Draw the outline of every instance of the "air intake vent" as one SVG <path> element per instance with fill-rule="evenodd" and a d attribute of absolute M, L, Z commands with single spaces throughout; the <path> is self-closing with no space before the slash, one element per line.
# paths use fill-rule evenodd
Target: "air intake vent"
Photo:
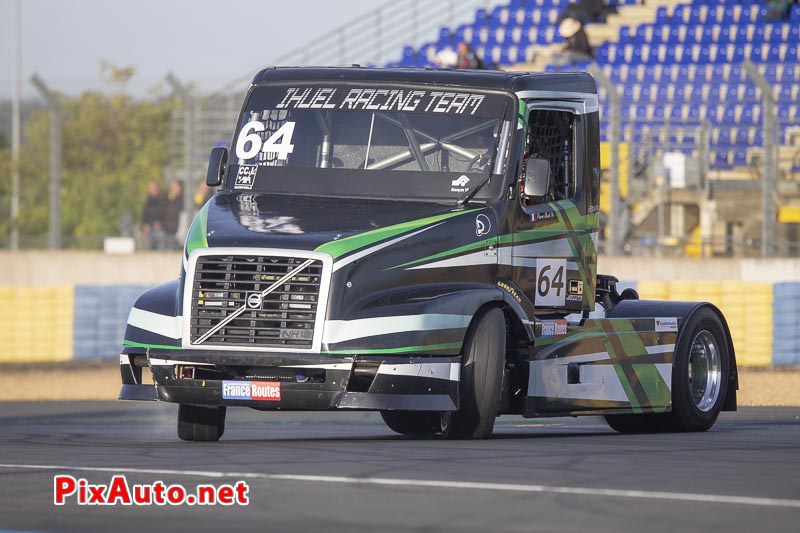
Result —
<path fill-rule="evenodd" d="M 323 266 L 321 260 L 296 257 L 220 255 L 208 255 L 198 257 L 191 285 L 191 309 L 190 344 L 259 347 L 311 348 L 313 342 L 315 322 L 318 310 Z"/>

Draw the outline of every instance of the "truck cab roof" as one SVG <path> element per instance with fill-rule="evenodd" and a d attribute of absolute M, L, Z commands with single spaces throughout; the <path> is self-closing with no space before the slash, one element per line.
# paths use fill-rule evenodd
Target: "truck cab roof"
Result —
<path fill-rule="evenodd" d="M 588 73 L 575 72 L 553 73 L 538 73 L 480 70 L 464 70 L 421 68 L 394 68 L 390 69 L 353 66 L 354 67 L 271 67 L 261 70 L 253 79 L 253 85 L 270 83 L 299 81 L 308 82 L 328 82 L 339 80 L 346 82 L 374 82 L 449 86 L 466 88 L 515 92 L 532 90 L 571 93 L 597 94 L 597 87 L 595 81 Z"/>

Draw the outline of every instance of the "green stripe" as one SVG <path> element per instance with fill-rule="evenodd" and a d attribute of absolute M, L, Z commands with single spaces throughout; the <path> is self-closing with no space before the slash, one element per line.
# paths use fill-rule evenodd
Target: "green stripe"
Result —
<path fill-rule="evenodd" d="M 181 347 L 179 346 L 153 344 L 140 343 L 128 340 L 124 340 L 123 345 L 127 346 L 145 348 L 170 349 L 181 349 Z"/>
<path fill-rule="evenodd" d="M 356 350 L 330 350 L 320 351 L 324 354 L 389 354 L 400 353 L 423 352 L 456 349 L 460 350 L 462 345 L 460 342 L 453 342 L 449 343 L 435 344 L 430 345 L 414 346 L 380 349 Z"/>
<path fill-rule="evenodd" d="M 654 364 L 633 364 L 633 369 L 646 392 L 650 401 L 650 405 L 655 412 L 664 412 L 669 407 L 671 400 L 671 392 L 667 386 L 660 373 Z"/>
<path fill-rule="evenodd" d="M 188 256 L 194 249 L 208 248 L 207 235 L 207 223 L 209 203 L 213 200 L 209 200 L 200 210 L 196 216 L 189 230 L 186 241 L 186 255 Z"/>
<path fill-rule="evenodd" d="M 342 239 L 326 243 L 316 248 L 315 251 L 324 252 L 329 254 L 335 259 L 356 250 L 395 236 L 438 222 L 457 216 L 480 210 L 481 208 L 458 211 L 411 221 L 366 232 Z"/>

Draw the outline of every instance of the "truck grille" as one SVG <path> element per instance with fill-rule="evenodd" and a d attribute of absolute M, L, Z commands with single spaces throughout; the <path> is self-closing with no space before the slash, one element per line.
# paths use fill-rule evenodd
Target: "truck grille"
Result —
<path fill-rule="evenodd" d="M 198 257 L 192 283 L 190 337 L 190 343 L 194 344 L 216 326 L 244 306 L 246 310 L 203 341 L 201 345 L 251 346 L 310 348 L 313 340 L 315 321 L 318 307 L 322 273 L 322 261 L 317 259 L 266 295 L 262 293 L 308 260 L 306 258 L 263 256 L 210 255 Z"/>

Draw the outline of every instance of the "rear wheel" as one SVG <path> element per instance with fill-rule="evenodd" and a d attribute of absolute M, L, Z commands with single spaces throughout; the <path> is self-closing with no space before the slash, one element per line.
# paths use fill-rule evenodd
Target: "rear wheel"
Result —
<path fill-rule="evenodd" d="M 220 439 L 224 432 L 225 426 L 226 406 L 201 406 L 195 405 L 179 404 L 177 431 L 179 439 L 186 441 L 216 441 Z"/>
<path fill-rule="evenodd" d="M 676 431 L 706 431 L 715 423 L 725 399 L 729 375 L 730 356 L 725 330 L 717 314 L 707 309 L 702 309 L 693 317 L 686 343 L 679 347 L 680 352 L 675 355 L 672 390 L 673 404 L 671 421 Z"/>
<path fill-rule="evenodd" d="M 706 431 L 715 423 L 725 399 L 729 375 L 730 356 L 726 331 L 718 315 L 709 309 L 701 309 L 691 316 L 682 333 L 674 354 L 672 374 L 672 412 L 660 414 L 606 415 L 606 420 L 612 429 L 624 433 L 634 433 Z"/>
<path fill-rule="evenodd" d="M 462 363 L 459 387 L 460 405 L 458 411 L 444 413 L 441 417 L 442 431 L 447 439 L 486 439 L 491 435 L 498 411 L 500 391 L 505 360 L 506 336 L 506 327 L 504 314 L 500 308 L 490 308 L 479 313 L 467 333 L 462 351 Z"/>
<path fill-rule="evenodd" d="M 442 414 L 438 412 L 410 411 L 381 411 L 381 416 L 388 427 L 393 431 L 403 435 L 416 436 L 432 436 L 442 431 Z"/>

